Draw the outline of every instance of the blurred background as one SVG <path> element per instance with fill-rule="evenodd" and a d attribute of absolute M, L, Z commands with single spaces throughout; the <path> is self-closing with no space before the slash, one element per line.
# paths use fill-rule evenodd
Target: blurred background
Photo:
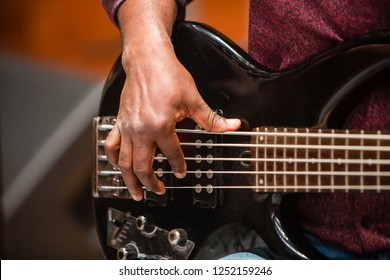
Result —
<path fill-rule="evenodd" d="M 119 32 L 109 20 L 100 4 L 100 0 L 1 0 L 0 5 L 0 63 L 1 177 L 3 216 L 1 225 L 2 243 L 2 259 L 102 259 L 94 226 L 91 200 L 92 140 L 91 131 L 92 119 L 97 113 L 101 91 L 106 77 L 121 48 Z M 246 49 L 249 1 L 221 0 L 196 0 L 187 6 L 187 19 L 206 23 L 218 29 Z"/>

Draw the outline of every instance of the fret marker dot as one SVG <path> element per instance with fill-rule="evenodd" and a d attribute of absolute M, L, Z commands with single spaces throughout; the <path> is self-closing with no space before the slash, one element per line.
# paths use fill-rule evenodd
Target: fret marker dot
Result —
<path fill-rule="evenodd" d="M 264 180 L 262 179 L 260 179 L 259 182 L 260 185 L 263 185 L 264 184 Z"/>
<path fill-rule="evenodd" d="M 340 165 L 341 165 L 341 158 L 337 158 L 337 164 Z"/>
<path fill-rule="evenodd" d="M 371 166 L 372 164 L 372 159 L 370 157 L 368 160 L 368 165 Z"/>
<path fill-rule="evenodd" d="M 288 162 L 290 165 L 292 163 L 292 159 L 293 158 L 289 157 Z"/>
<path fill-rule="evenodd" d="M 259 137 L 259 141 L 264 141 L 264 136 L 262 135 L 260 136 Z"/>

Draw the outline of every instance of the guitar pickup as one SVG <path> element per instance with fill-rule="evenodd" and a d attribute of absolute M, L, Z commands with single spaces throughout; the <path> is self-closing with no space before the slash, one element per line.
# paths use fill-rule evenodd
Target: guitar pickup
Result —
<path fill-rule="evenodd" d="M 223 192 L 221 189 L 217 188 L 221 182 L 220 173 L 219 171 L 223 169 L 221 161 L 214 159 L 222 156 L 221 148 L 215 143 L 222 143 L 222 135 L 204 132 L 200 127 L 196 125 L 194 130 L 200 132 L 194 135 L 192 139 L 194 145 L 191 147 L 184 147 L 183 150 L 187 157 L 193 159 L 187 162 L 187 170 L 189 170 L 185 179 L 189 185 L 193 184 L 192 193 L 192 200 L 193 204 L 201 208 L 215 208 L 223 203 Z"/>

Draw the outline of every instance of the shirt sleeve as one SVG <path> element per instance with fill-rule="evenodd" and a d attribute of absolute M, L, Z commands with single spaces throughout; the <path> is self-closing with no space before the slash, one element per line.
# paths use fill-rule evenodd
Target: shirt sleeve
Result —
<path fill-rule="evenodd" d="M 111 21 L 118 27 L 119 27 L 119 25 L 117 17 L 117 12 L 120 6 L 125 0 L 101 0 L 102 5 Z M 188 3 L 192 1 L 193 0 L 176 0 L 178 7 L 178 18 L 184 18 L 185 12 L 185 7 Z"/>

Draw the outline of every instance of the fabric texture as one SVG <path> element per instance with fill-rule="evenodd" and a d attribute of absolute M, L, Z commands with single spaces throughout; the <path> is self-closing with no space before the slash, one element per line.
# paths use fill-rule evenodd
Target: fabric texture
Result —
<path fill-rule="evenodd" d="M 306 61 L 314 56 L 339 43 L 356 38 L 363 34 L 383 30 L 390 29 L 390 1 L 368 0 L 338 0 L 322 1 L 302 0 L 298 1 L 288 0 L 251 0 L 250 9 L 249 44 L 249 53 L 261 64 L 272 70 L 279 71 L 290 69 Z M 298 208 L 301 224 L 305 231 L 339 246 L 352 252 L 361 254 L 378 251 L 390 250 L 390 193 L 379 194 L 375 193 L 352 193 L 350 194 L 302 194 L 298 202 Z M 379 79 L 373 81 L 371 85 L 353 94 L 363 97 L 348 116 L 342 127 L 350 129 L 362 129 L 368 131 L 390 131 L 390 72 L 388 71 Z"/>
<path fill-rule="evenodd" d="M 118 27 L 119 27 L 119 25 L 117 17 L 117 13 L 118 9 L 120 6 L 125 0 L 101 0 L 102 5 L 111 21 Z M 176 0 L 176 1 L 178 5 L 178 18 L 184 18 L 185 14 L 185 5 L 192 1 L 190 0 Z"/>
<path fill-rule="evenodd" d="M 118 27 L 117 12 L 117 11 L 120 6 L 125 0 L 101 0 L 102 5 L 111 21 Z"/>

